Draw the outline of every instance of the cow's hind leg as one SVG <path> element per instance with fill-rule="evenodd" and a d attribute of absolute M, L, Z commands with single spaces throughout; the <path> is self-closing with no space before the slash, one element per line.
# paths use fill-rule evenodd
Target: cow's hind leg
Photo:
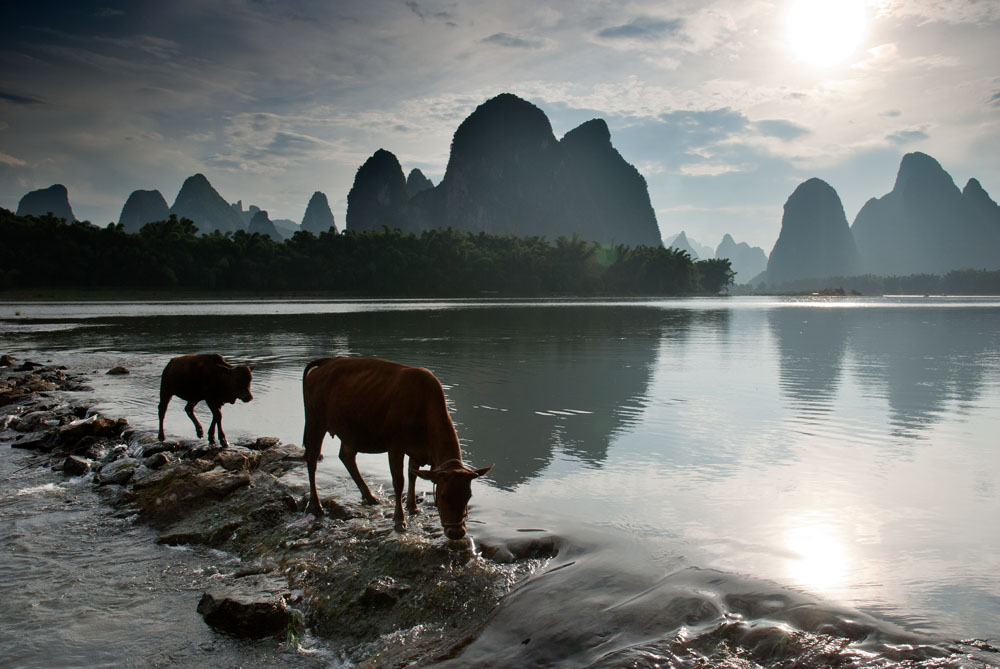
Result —
<path fill-rule="evenodd" d="M 200 440 L 204 435 L 204 431 L 202 426 L 194 414 L 194 408 L 198 401 L 191 402 L 188 402 L 185 407 L 185 411 L 192 422 L 196 430 L 196 435 Z"/>
<path fill-rule="evenodd" d="M 400 450 L 390 449 L 388 457 L 394 492 L 394 527 L 397 532 L 405 531 L 406 527 L 406 523 L 402 503 L 402 497 L 405 484 L 405 478 L 403 472 L 404 453 Z"/>
<path fill-rule="evenodd" d="M 165 441 L 164 426 L 164 420 L 168 405 L 173 395 L 164 395 L 162 392 L 158 407 L 159 429 L 158 437 L 159 441 Z"/>
<path fill-rule="evenodd" d="M 379 500 L 374 496 L 367 484 L 362 477 L 356 463 L 357 450 L 345 443 L 342 438 L 339 456 L 346 469 L 347 469 L 362 495 L 363 502 L 375 505 L 379 504 Z"/>
<path fill-rule="evenodd" d="M 322 443 L 325 437 L 325 431 L 322 426 L 311 422 L 307 418 L 303 437 L 304 457 L 306 461 L 310 488 L 310 497 L 306 512 L 318 517 L 323 516 L 324 512 L 318 497 L 315 478 L 317 463 L 321 456 Z"/>
<path fill-rule="evenodd" d="M 217 427 L 220 445 L 224 448 L 228 448 L 228 442 L 223 430 L 221 420 L 221 406 L 209 405 L 213 418 L 209 430 L 208 437 L 210 443 L 214 443 L 214 434 Z"/>

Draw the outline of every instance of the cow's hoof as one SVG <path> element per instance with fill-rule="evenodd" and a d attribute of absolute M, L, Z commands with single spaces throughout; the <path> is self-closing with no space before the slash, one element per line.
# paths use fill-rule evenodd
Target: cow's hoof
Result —
<path fill-rule="evenodd" d="M 374 497 L 363 497 L 363 504 L 370 505 L 379 505 L 380 501 Z"/>
<path fill-rule="evenodd" d="M 402 533 L 406 531 L 407 527 L 405 522 L 396 522 L 394 526 L 394 530 L 397 532 Z"/>

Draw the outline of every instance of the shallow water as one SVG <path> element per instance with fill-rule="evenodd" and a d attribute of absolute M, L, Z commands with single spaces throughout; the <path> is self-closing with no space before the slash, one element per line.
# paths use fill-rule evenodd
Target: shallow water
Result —
<path fill-rule="evenodd" d="M 0 352 L 39 357 L 98 372 L 90 381 L 103 409 L 154 430 L 159 373 L 169 356 L 195 351 L 217 351 L 236 360 L 255 362 L 253 402 L 223 408 L 229 439 L 266 434 L 299 444 L 302 429 L 301 370 L 311 358 L 335 355 L 376 355 L 428 367 L 443 381 L 467 460 L 478 466 L 497 463 L 488 480 L 475 485 L 470 531 L 483 536 L 541 527 L 565 538 L 558 576 L 537 578 L 510 602 L 466 657 L 506 644 L 513 623 L 552 629 L 550 643 L 518 643 L 518 660 L 539 661 L 558 647 L 570 658 L 633 662 L 636 644 L 671 632 L 667 618 L 658 617 L 659 636 L 643 622 L 651 619 L 641 593 L 653 592 L 661 612 L 693 591 L 717 613 L 747 615 L 725 603 L 748 590 L 762 601 L 818 601 L 832 620 L 850 610 L 891 630 L 951 639 L 1000 638 L 1000 449 L 1000 300 L 973 298 L 766 299 L 732 298 L 629 302 L 374 302 L 0 303 Z M 323 491 L 357 495 L 335 456 L 320 464 Z M 167 415 L 168 434 L 194 436 L 177 400 Z M 368 480 L 385 484 L 388 474 L 384 455 L 361 459 Z M 115 364 L 130 368 L 128 377 L 103 376 Z M 581 638 L 557 630 L 581 629 Z M 573 619 L 585 611 L 589 624 Z"/>

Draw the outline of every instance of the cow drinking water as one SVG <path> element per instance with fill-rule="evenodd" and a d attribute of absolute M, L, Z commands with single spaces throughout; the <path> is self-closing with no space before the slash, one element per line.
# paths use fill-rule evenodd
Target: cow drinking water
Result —
<path fill-rule="evenodd" d="M 486 474 L 493 466 L 473 470 L 463 464 L 457 434 L 447 409 L 442 385 L 430 371 L 376 358 L 339 358 L 317 359 L 306 366 L 303 377 L 305 424 L 303 440 L 310 484 L 309 512 L 317 516 L 323 515 L 315 484 L 315 471 L 326 433 L 340 438 L 341 446 L 339 457 L 359 489 L 365 503 L 379 503 L 358 471 L 356 453 L 378 453 L 387 452 L 395 496 L 394 524 L 398 532 L 406 529 L 402 505 L 404 455 L 409 457 L 409 482 L 407 509 L 411 514 L 418 513 L 415 495 L 415 480 L 418 476 L 435 483 L 435 500 L 446 537 L 455 540 L 464 537 L 472 480 Z M 430 469 L 418 469 L 429 464 Z"/>
<path fill-rule="evenodd" d="M 217 426 L 220 444 L 228 448 L 228 442 L 222 428 L 221 417 L 221 406 L 226 403 L 235 403 L 237 399 L 248 402 L 253 399 L 250 389 L 252 366 L 243 365 L 237 366 L 228 365 L 220 354 L 190 354 L 171 359 L 162 372 L 158 410 L 159 420 L 159 440 L 164 441 L 164 417 L 171 398 L 175 395 L 187 401 L 185 411 L 195 426 L 197 438 L 201 438 L 205 432 L 193 412 L 196 403 L 204 400 L 209 407 L 213 417 L 208 434 L 209 442 L 215 444 L 215 431 Z"/>

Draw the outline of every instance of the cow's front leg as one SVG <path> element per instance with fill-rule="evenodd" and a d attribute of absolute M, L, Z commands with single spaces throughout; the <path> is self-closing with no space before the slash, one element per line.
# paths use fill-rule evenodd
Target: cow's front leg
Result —
<path fill-rule="evenodd" d="M 375 505 L 379 504 L 379 500 L 373 495 L 367 484 L 362 477 L 356 463 L 356 459 L 357 451 L 352 447 L 344 443 L 342 438 L 339 457 L 360 491 L 364 503 Z"/>
<path fill-rule="evenodd" d="M 220 445 L 224 448 L 228 448 L 228 442 L 223 430 L 221 420 L 221 406 L 210 405 L 210 408 L 213 418 L 212 422 L 209 429 L 209 442 L 214 444 L 214 432 L 217 427 Z"/>
<path fill-rule="evenodd" d="M 403 465 L 404 453 L 400 450 L 389 450 L 389 462 L 393 485 L 395 506 L 394 509 L 394 527 L 396 532 L 402 532 L 406 530 L 406 523 L 402 503 L 402 496 L 405 484 L 405 479 L 403 473 Z"/>
<path fill-rule="evenodd" d="M 422 463 L 415 463 L 410 457 L 409 466 L 409 480 L 407 500 L 407 511 L 412 515 L 420 514 L 420 510 L 417 505 L 415 488 L 417 476 L 416 471 Z"/>
<path fill-rule="evenodd" d="M 196 435 L 200 440 L 204 435 L 204 430 L 194 413 L 194 409 L 197 401 L 188 402 L 185 407 L 185 411 L 192 422 L 196 430 Z"/>

